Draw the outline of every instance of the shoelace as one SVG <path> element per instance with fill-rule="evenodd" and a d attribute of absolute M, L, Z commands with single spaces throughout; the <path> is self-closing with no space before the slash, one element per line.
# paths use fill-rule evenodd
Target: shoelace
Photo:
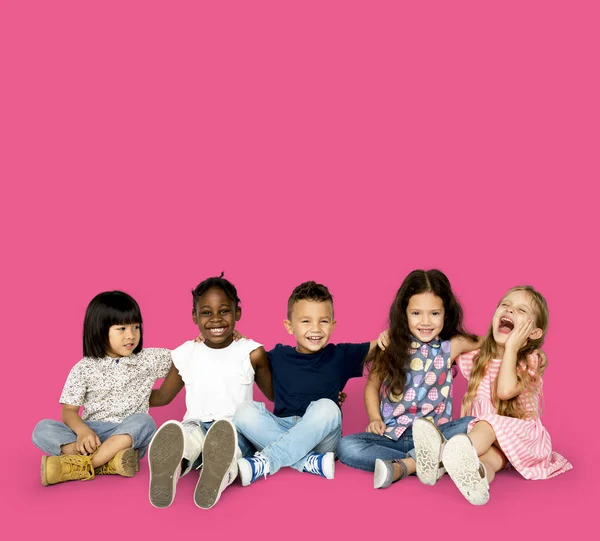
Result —
<path fill-rule="evenodd" d="M 114 463 L 114 459 L 111 459 L 109 462 L 97 468 L 95 468 L 95 474 L 98 475 L 112 475 L 117 474 L 117 471 Z"/>
<path fill-rule="evenodd" d="M 322 467 L 322 459 L 324 455 L 320 454 L 311 454 L 307 459 L 305 463 L 304 468 L 307 472 L 318 475 L 325 476 Z"/>
<path fill-rule="evenodd" d="M 260 477 L 264 475 L 266 480 L 267 476 L 268 462 L 266 458 L 260 455 L 255 455 L 250 461 L 252 469 L 252 481 L 253 481 Z"/>
<path fill-rule="evenodd" d="M 94 478 L 95 472 L 92 465 L 91 456 L 67 455 L 68 456 L 63 456 L 61 461 L 67 468 L 66 476 L 69 477 L 79 478 L 77 474 L 84 472 L 88 476 L 80 480 L 89 480 Z"/>

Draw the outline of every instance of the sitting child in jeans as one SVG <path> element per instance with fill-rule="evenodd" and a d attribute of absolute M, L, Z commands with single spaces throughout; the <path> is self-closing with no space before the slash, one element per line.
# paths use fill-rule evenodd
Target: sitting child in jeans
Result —
<path fill-rule="evenodd" d="M 275 474 L 281 467 L 289 466 L 297 470 L 317 474 L 329 479 L 334 478 L 334 452 L 341 435 L 341 411 L 337 404 L 338 395 L 350 378 L 362 376 L 364 360 L 377 342 L 358 344 L 327 344 L 335 325 L 332 296 L 325 286 L 312 282 L 306 282 L 295 288 L 288 302 L 288 318 L 283 322 L 288 332 L 296 337 L 296 347 L 278 345 L 268 353 L 273 381 L 274 397 L 274 412 L 270 413 L 263 403 L 246 402 L 237 407 L 233 421 L 237 429 L 260 451 L 254 456 L 237 460 L 242 485 L 247 486 L 262 476 Z"/>
<path fill-rule="evenodd" d="M 36 425 L 32 438 L 35 445 L 51 456 L 42 456 L 41 481 L 45 486 L 72 480 L 94 479 L 95 475 L 114 474 L 131 477 L 139 470 L 139 457 L 143 456 L 156 429 L 154 421 L 148 413 L 150 393 L 156 380 L 166 376 L 172 365 L 170 350 L 164 349 L 143 349 L 142 317 L 137 301 L 119 290 L 99 293 L 88 305 L 84 319 L 83 358 L 71 370 L 60 398 L 63 422 L 46 419 Z M 78 415 L 81 405 L 84 413 Z"/>

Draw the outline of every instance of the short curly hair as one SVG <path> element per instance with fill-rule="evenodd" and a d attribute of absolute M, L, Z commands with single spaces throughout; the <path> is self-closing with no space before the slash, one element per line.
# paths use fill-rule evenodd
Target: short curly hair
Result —
<path fill-rule="evenodd" d="M 314 281 L 308 281 L 301 284 L 294 289 L 288 300 L 287 316 L 290 320 L 294 304 L 301 300 L 306 300 L 320 302 L 330 301 L 332 304 L 332 311 L 333 309 L 333 297 L 327 287 Z"/>

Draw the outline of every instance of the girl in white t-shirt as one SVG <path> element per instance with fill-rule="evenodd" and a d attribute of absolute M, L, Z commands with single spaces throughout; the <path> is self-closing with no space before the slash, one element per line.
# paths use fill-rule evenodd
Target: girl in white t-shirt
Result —
<path fill-rule="evenodd" d="M 161 388 L 153 391 L 150 400 L 151 407 L 169 404 L 185 384 L 186 390 L 186 413 L 182 422 L 171 420 L 162 425 L 151 442 L 149 452 L 150 478 L 149 498 L 152 505 L 159 508 L 169 507 L 174 499 L 178 478 L 188 473 L 202 461 L 202 468 L 194 495 L 195 505 L 206 510 L 215 505 L 224 489 L 237 477 L 237 459 L 243 456 L 252 456 L 255 451 L 250 442 L 237 432 L 231 420 L 237 406 L 245 401 L 252 401 L 253 381 L 269 400 L 273 399 L 271 374 L 266 353 L 262 345 L 244 338 L 234 340 L 235 324 L 240 320 L 242 311 L 236 287 L 222 276 L 205 279 L 192 291 L 193 301 L 192 318 L 204 338 L 204 342 L 188 341 L 173 351 L 173 365 Z"/>

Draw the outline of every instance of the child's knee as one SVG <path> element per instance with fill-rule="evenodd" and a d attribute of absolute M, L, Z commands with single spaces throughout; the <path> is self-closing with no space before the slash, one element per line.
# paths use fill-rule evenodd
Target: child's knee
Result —
<path fill-rule="evenodd" d="M 32 435 L 32 441 L 37 447 L 41 439 L 55 428 L 57 421 L 49 419 L 45 419 L 38 422 L 34 428 Z"/>
<path fill-rule="evenodd" d="M 253 403 L 249 402 L 244 402 L 237 407 L 232 421 L 236 427 L 242 427 L 254 423 L 261 413 L 257 407 Z"/>
<path fill-rule="evenodd" d="M 341 424 L 341 411 L 337 404 L 336 404 L 330 399 L 323 398 L 316 401 L 312 404 L 314 408 L 318 409 L 318 414 L 321 419 L 325 421 L 331 422 L 335 424 Z"/>

